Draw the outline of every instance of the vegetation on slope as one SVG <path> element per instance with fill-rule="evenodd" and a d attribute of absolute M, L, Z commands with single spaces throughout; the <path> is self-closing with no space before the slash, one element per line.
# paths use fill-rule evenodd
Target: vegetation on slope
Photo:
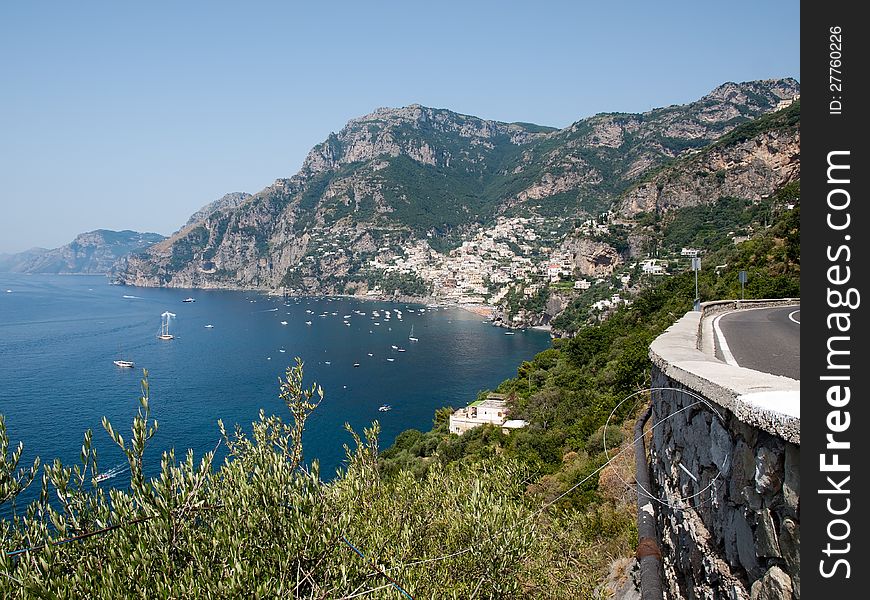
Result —
<path fill-rule="evenodd" d="M 516 377 L 501 383 L 495 391 L 507 395 L 512 417 L 528 420 L 528 427 L 506 434 L 492 425 L 479 427 L 459 436 L 448 433 L 449 408 L 437 411 L 431 432 L 407 431 L 398 436 L 394 445 L 381 454 L 384 473 L 406 473 L 410 470 L 423 477 L 432 469 L 454 464 L 468 465 L 498 459 L 515 459 L 531 473 L 526 495 L 544 502 L 553 501 L 570 514 L 589 516 L 607 511 L 595 540 L 611 558 L 618 555 L 607 532 L 612 523 L 633 519 L 633 506 L 624 500 L 632 494 L 623 481 L 630 481 L 631 468 L 612 463 L 599 474 L 597 470 L 607 462 L 605 438 L 610 449 L 629 441 L 637 402 L 627 402 L 615 410 L 622 400 L 635 394 L 642 405 L 644 395 L 637 393 L 649 387 L 649 343 L 693 306 L 694 274 L 689 272 L 647 281 L 647 286 L 634 297 L 631 305 L 616 310 L 600 323 L 590 323 L 585 312 L 569 328 L 577 333 L 570 339 L 555 339 L 552 347 L 519 366 Z M 774 225 L 739 245 L 724 246 L 704 257 L 698 285 L 703 300 L 739 297 L 738 271 L 747 270 L 749 277 L 745 292 L 747 298 L 762 298 L 800 296 L 799 207 L 779 214 Z M 600 577 L 610 561 L 588 564 L 588 568 Z M 795 195 L 794 186 L 780 191 L 781 196 Z M 728 264 L 717 273 L 711 266 Z"/>
<path fill-rule="evenodd" d="M 131 474 L 130 490 L 102 490 L 94 479 L 99 470 L 89 431 L 85 434 L 80 465 L 66 466 L 56 462 L 43 468 L 41 497 L 13 520 L 0 522 L 0 597 L 96 598 L 141 597 L 349 598 L 364 594 L 377 598 L 576 597 L 572 591 L 595 585 L 587 570 L 575 568 L 600 553 L 592 543 L 603 519 L 626 551 L 632 544 L 630 521 L 573 514 L 545 514 L 523 494 L 528 472 L 520 462 L 506 457 L 473 464 L 433 465 L 422 478 L 408 471 L 383 476 L 378 464 L 377 422 L 360 437 L 352 431 L 353 448 L 347 448 L 346 466 L 330 484 L 319 480 L 317 464 L 304 468 L 301 440 L 306 419 L 323 398 L 318 386 L 303 387 L 302 364 L 297 362 L 281 384 L 281 394 L 293 417 L 290 422 L 262 414 L 250 433 L 220 431 L 230 453 L 221 466 L 212 465 L 213 452 L 195 460 L 191 451 L 179 461 L 173 452 L 163 453 L 159 477 L 144 477 L 145 450 L 158 425 L 150 416 L 147 379 L 129 438 L 104 420 L 104 428 L 126 455 Z M 9 454 L 7 433 L 0 418 L 0 504 L 13 500 L 36 476 L 39 465 L 19 470 L 20 449 Z"/>

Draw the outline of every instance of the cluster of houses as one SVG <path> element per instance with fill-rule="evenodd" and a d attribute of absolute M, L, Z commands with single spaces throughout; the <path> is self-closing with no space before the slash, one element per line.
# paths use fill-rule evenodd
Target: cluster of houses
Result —
<path fill-rule="evenodd" d="M 389 272 L 412 273 L 431 283 L 439 300 L 464 304 L 482 303 L 488 298 L 490 303 L 498 303 L 508 290 L 508 284 L 517 281 L 557 280 L 573 272 L 568 253 L 553 253 L 542 266 L 528 256 L 537 251 L 550 251 L 536 230 L 546 224 L 542 218 L 500 217 L 491 229 L 480 228 L 473 237 L 446 255 L 433 251 L 427 242 L 421 241 L 407 248 L 400 254 L 389 248 L 381 248 L 377 256 L 369 263 L 369 267 Z"/>

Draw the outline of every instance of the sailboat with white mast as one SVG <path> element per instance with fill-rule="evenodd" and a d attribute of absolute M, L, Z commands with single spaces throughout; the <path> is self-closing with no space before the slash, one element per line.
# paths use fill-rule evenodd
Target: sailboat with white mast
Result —
<path fill-rule="evenodd" d="M 160 316 L 162 317 L 160 334 L 157 337 L 162 340 L 171 340 L 175 337 L 169 333 L 169 321 L 177 315 L 168 311 L 166 311 Z"/>
<path fill-rule="evenodd" d="M 414 328 L 413 324 L 412 326 L 409 334 L 409 338 L 408 339 L 413 342 L 417 342 L 419 338 L 415 337 L 414 336 L 414 331 L 413 333 Z"/>

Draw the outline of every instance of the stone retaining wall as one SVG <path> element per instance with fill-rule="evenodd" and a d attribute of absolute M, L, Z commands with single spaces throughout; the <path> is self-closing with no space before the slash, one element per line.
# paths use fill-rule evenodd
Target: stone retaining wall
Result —
<path fill-rule="evenodd" d="M 800 597 L 799 440 L 799 408 L 796 416 L 794 402 L 799 403 L 799 382 L 727 365 L 697 350 L 701 313 L 690 312 L 651 345 L 654 430 L 650 446 L 650 475 L 654 496 L 660 500 L 656 509 L 667 592 L 670 598 L 787 600 Z M 756 394 L 774 394 L 777 400 L 760 406 L 746 399 Z"/>

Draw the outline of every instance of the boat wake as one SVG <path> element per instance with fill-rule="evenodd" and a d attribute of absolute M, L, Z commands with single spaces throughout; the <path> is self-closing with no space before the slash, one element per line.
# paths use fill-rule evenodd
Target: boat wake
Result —
<path fill-rule="evenodd" d="M 99 482 L 105 481 L 113 478 L 129 470 L 129 464 L 125 463 L 121 463 L 108 470 L 103 472 L 96 475 L 95 480 Z"/>

